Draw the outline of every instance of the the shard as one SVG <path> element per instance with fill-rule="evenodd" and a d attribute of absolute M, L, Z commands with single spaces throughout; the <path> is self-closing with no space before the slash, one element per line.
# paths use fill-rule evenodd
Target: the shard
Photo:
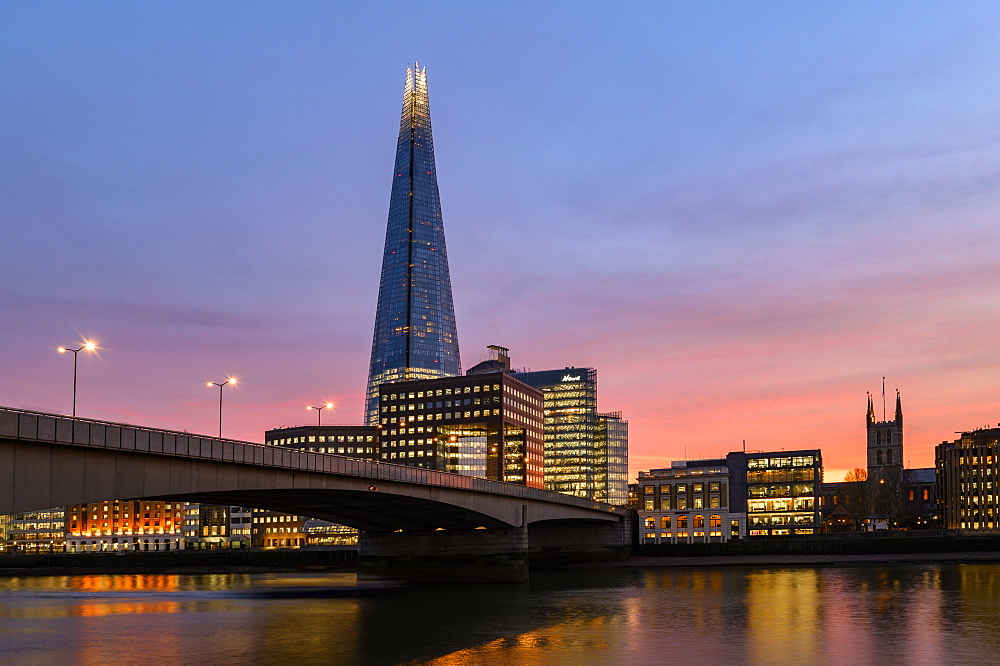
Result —
<path fill-rule="evenodd" d="M 461 367 L 442 216 L 437 182 L 425 68 L 407 69 L 376 315 L 366 402 L 366 422 L 379 424 L 378 386 L 385 383 L 460 375 Z"/>

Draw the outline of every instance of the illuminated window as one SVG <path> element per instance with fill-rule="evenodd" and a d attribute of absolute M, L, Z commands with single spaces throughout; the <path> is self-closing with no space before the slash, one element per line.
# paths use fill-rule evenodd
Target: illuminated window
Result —
<path fill-rule="evenodd" d="M 697 529 L 698 528 L 704 528 L 704 515 L 695 515 L 693 518 L 693 527 Z"/>
<path fill-rule="evenodd" d="M 661 529 L 670 529 L 671 525 L 671 519 L 668 515 L 661 518 Z"/>
<path fill-rule="evenodd" d="M 713 528 L 717 528 L 721 527 L 722 519 L 720 515 L 711 515 L 709 521 L 709 527 Z"/>
<path fill-rule="evenodd" d="M 703 497 L 694 497 L 693 500 L 693 509 L 700 509 L 704 508 L 704 502 Z"/>
<path fill-rule="evenodd" d="M 677 517 L 677 525 L 678 529 L 686 529 L 688 525 L 687 526 L 688 521 L 688 517 L 683 515 Z"/>

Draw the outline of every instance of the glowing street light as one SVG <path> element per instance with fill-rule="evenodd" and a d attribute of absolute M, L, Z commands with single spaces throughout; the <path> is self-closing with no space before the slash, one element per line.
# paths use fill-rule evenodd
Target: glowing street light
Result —
<path fill-rule="evenodd" d="M 73 371 L 73 392 L 72 415 L 74 418 L 76 414 L 77 382 L 77 365 L 78 353 L 85 350 L 92 352 L 98 350 L 97 343 L 88 340 L 83 342 L 80 347 L 75 349 L 64 347 L 58 347 L 57 350 L 60 353 L 72 352 L 74 356 Z"/>
<path fill-rule="evenodd" d="M 222 424 L 223 402 L 223 390 L 224 386 L 229 384 L 236 385 L 237 383 L 237 379 L 233 377 L 229 377 L 226 381 L 220 383 L 211 381 L 207 382 L 207 387 L 217 386 L 220 392 L 219 399 L 219 437 L 222 438 Z"/>
<path fill-rule="evenodd" d="M 321 426 L 321 417 L 323 409 L 332 410 L 334 407 L 334 403 L 328 402 L 321 406 L 306 406 L 306 410 L 316 410 L 318 418 L 318 426 L 322 427 Z"/>

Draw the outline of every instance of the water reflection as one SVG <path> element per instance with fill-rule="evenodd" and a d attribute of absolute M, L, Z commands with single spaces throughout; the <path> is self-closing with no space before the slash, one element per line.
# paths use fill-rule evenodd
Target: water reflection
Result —
<path fill-rule="evenodd" d="M 322 589 L 357 585 L 352 575 L 122 575 L 0 579 L 0 644 L 9 663 L 217 662 L 360 664 L 430 663 L 445 666 L 464 664 L 836 663 L 873 663 L 890 659 L 906 663 L 991 662 L 1000 649 L 994 621 L 1000 608 L 1000 564 L 908 564 L 817 568 L 620 569 L 536 574 L 530 585 L 412 587 L 385 594 L 319 598 L 286 597 L 273 592 L 289 589 Z"/>

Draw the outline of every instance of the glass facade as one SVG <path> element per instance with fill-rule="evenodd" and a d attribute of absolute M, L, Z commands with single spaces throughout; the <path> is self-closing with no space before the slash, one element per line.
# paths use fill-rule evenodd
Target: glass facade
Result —
<path fill-rule="evenodd" d="M 820 524 L 819 511 L 820 485 L 822 481 L 822 464 L 819 450 L 751 455 L 746 456 L 747 520 L 749 536 L 760 536 L 802 534 L 811 534 L 819 531 Z"/>
<path fill-rule="evenodd" d="M 461 375 L 461 367 L 441 208 L 437 182 L 425 69 L 414 67 L 407 72 L 389 211 L 373 340 L 366 404 L 366 423 L 378 424 L 378 386 L 386 383 Z"/>
<path fill-rule="evenodd" d="M 620 413 L 597 414 L 597 369 L 569 367 L 558 370 L 512 373 L 515 378 L 542 391 L 544 398 L 544 433 L 545 489 L 557 492 L 622 505 L 627 503 L 627 421 L 623 420 Z"/>
<path fill-rule="evenodd" d="M 594 499 L 616 505 L 626 505 L 628 500 L 628 477 L 627 462 L 628 440 L 628 422 L 622 419 L 621 411 L 604 414 L 597 414 L 597 424 L 595 442 L 597 465 L 595 472 L 595 492 Z"/>

